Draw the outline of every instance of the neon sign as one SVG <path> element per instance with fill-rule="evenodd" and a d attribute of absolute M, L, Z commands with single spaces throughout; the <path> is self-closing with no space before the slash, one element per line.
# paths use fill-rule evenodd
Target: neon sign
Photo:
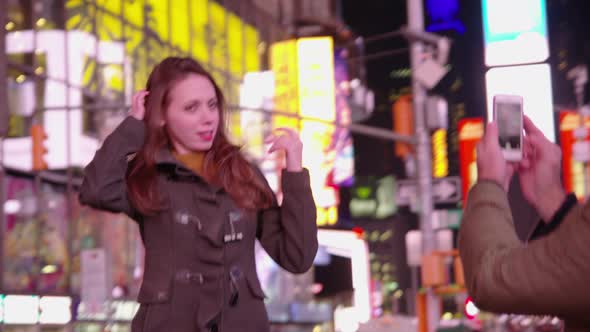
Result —
<path fill-rule="evenodd" d="M 485 59 L 486 65 L 491 66 L 522 64 L 541 62 L 546 60 L 549 55 L 549 49 L 547 37 L 546 8 L 545 0 L 484 0 L 482 3 L 485 46 Z"/>
<path fill-rule="evenodd" d="M 465 32 L 465 27 L 458 17 L 459 11 L 459 0 L 426 0 L 426 10 L 431 22 L 427 27 L 427 30 L 432 32 L 452 30 L 462 34 Z"/>

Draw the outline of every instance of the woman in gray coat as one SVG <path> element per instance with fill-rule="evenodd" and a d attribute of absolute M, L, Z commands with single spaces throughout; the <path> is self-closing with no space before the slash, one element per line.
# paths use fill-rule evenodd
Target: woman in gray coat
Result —
<path fill-rule="evenodd" d="M 155 67 L 148 80 L 147 89 L 134 95 L 131 113 L 105 141 L 85 170 L 85 176 L 80 195 L 80 202 L 98 209 L 125 213 L 137 222 L 145 248 L 145 270 L 138 300 L 140 307 L 132 323 L 132 332 L 173 331 L 177 332 L 212 331 L 269 331 L 269 325 L 264 303 L 264 295 L 256 273 L 254 253 L 255 239 L 259 239 L 268 254 L 283 268 L 294 273 L 303 273 L 311 267 L 317 251 L 316 207 L 312 196 L 308 171 L 302 167 L 302 143 L 294 130 L 281 129 L 265 141 L 271 145 L 269 152 L 281 150 L 285 152 L 286 166 L 281 175 L 283 198 L 280 206 L 261 173 L 244 158 L 239 148 L 228 141 L 224 125 L 225 114 L 222 93 L 210 74 L 191 58 L 167 58 Z"/>

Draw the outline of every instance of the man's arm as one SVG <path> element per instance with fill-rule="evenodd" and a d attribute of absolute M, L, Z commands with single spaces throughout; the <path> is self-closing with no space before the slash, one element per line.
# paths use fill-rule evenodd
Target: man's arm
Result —
<path fill-rule="evenodd" d="M 573 318 L 583 318 L 587 316 L 590 305 L 590 285 L 587 278 L 590 273 L 590 253 L 587 242 L 590 238 L 590 207 L 575 206 L 570 210 L 561 226 L 549 235 L 525 246 L 516 236 L 508 203 L 504 190 L 496 183 L 481 180 L 471 191 L 464 215 L 459 236 L 459 249 L 464 267 L 466 284 L 469 292 L 480 309 L 495 312 L 542 315 L 555 315 Z"/>

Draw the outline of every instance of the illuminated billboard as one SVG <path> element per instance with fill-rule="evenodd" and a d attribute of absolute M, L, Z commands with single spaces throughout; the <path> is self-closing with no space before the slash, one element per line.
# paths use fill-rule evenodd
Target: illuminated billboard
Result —
<path fill-rule="evenodd" d="M 552 92 L 550 68 L 548 64 L 505 67 L 492 68 L 486 74 L 487 105 L 488 115 L 488 121 L 493 121 L 493 97 L 497 94 L 509 94 L 523 96 L 523 101 L 524 114 L 531 118 L 536 125 L 550 141 L 555 141 L 555 136 Z"/>
<path fill-rule="evenodd" d="M 585 186 L 584 167 L 583 162 L 579 161 L 574 158 L 574 145 L 577 139 L 574 133 L 580 126 L 580 117 L 578 113 L 572 109 L 568 111 L 561 111 L 559 117 L 559 128 L 560 144 L 562 151 L 562 167 L 564 187 L 567 192 L 574 192 L 579 199 L 583 200 L 587 193 Z M 590 128 L 590 119 L 586 118 L 584 124 L 586 128 Z M 586 136 L 585 141 L 590 141 L 590 133 Z M 585 175 L 590 177 L 590 174 Z"/>
<path fill-rule="evenodd" d="M 48 137 L 45 146 L 48 151 L 46 160 L 50 169 L 63 169 L 70 166 L 83 167 L 90 161 L 100 144 L 100 140 L 92 133 L 85 132 L 85 118 L 89 115 L 80 108 L 86 106 L 83 92 L 95 93 L 101 100 L 122 107 L 129 105 L 133 90 L 144 87 L 149 73 L 157 62 L 170 55 L 189 54 L 198 60 L 213 67 L 212 73 L 232 105 L 238 104 L 239 83 L 246 72 L 258 70 L 260 66 L 258 49 L 259 35 L 255 27 L 248 24 L 216 2 L 204 0 L 179 2 L 169 7 L 168 2 L 149 0 L 135 3 L 121 0 L 99 1 L 97 8 L 83 1 L 67 0 L 66 4 L 67 16 L 66 31 L 56 29 L 11 31 L 6 34 L 6 54 L 15 56 L 34 53 L 45 60 L 44 73 L 48 79 L 38 80 L 43 85 L 42 96 L 37 103 L 31 101 L 32 85 L 25 75 L 20 75 L 15 84 L 11 82 L 11 105 L 19 108 L 11 113 L 11 136 L 5 140 L 4 152 L 12 157 L 4 160 L 4 166 L 12 169 L 28 171 L 32 169 L 31 150 L 31 140 L 23 123 L 15 131 L 16 118 L 30 115 L 34 108 L 44 109 L 51 108 L 51 112 L 44 112 L 41 122 Z M 240 112 L 232 112 L 229 116 L 230 132 L 234 138 L 241 134 Z M 116 94 L 97 89 L 97 75 L 105 82 L 100 87 Z M 144 5 L 153 9 L 146 18 Z M 101 13 L 88 18 L 89 10 Z"/>
<path fill-rule="evenodd" d="M 482 0 L 485 50 L 485 62 L 487 66 L 495 66 L 521 64 L 544 62 L 549 56 L 549 49 L 547 35 L 547 29 L 546 0 Z"/>
<path fill-rule="evenodd" d="M 460 176 L 461 174 L 463 204 L 465 205 L 467 199 L 468 193 L 471 188 L 477 181 L 476 148 L 484 133 L 484 123 L 482 119 L 478 118 L 467 118 L 461 120 L 458 125 L 459 139 Z"/>
<path fill-rule="evenodd" d="M 339 186 L 351 186 L 354 180 L 354 151 L 352 137 L 349 129 L 343 127 L 335 128 L 332 143 L 333 149 L 335 152 L 335 157 L 332 175 L 332 182 Z M 348 62 L 345 56 L 346 49 L 338 49 L 334 55 L 334 64 L 335 86 L 336 115 L 338 123 L 348 126 L 351 122 L 351 116 L 352 112 L 348 100 L 351 94 L 350 80 L 348 72 Z"/>
<path fill-rule="evenodd" d="M 83 104 L 83 91 L 77 87 L 83 85 L 84 71 L 84 64 L 87 58 L 92 58 L 101 63 L 123 65 L 126 61 L 124 53 L 124 44 L 120 42 L 99 41 L 96 36 L 86 32 L 79 31 L 47 30 L 39 31 L 26 30 L 8 33 L 6 37 L 6 54 L 19 54 L 33 52 L 45 55 L 47 76 L 53 78 L 45 81 L 44 93 L 41 104 L 36 107 L 52 108 L 52 111 L 44 113 L 43 122 L 44 129 L 47 134 L 46 147 L 48 151 L 46 160 L 50 169 L 62 169 L 68 166 L 84 166 L 90 161 L 99 145 L 98 140 L 83 133 L 83 112 L 80 108 Z M 5 166 L 20 170 L 30 170 L 32 166 L 30 137 L 6 138 L 5 145 L 5 151 L 12 157 L 5 160 Z M 69 46 L 67 62 L 63 60 L 66 56 L 65 45 Z M 68 89 L 63 81 L 67 77 L 71 85 Z M 66 147 L 70 146 L 69 157 Z M 68 112 L 67 107 L 73 107 Z"/>
<path fill-rule="evenodd" d="M 334 161 L 336 156 L 332 141 L 335 130 L 333 123 L 336 119 L 334 69 L 334 53 L 332 37 L 317 37 L 315 38 L 302 38 L 297 41 L 298 57 L 299 103 L 299 113 L 303 118 L 300 125 L 301 130 L 300 134 L 304 145 L 303 156 L 303 164 L 310 170 L 311 184 L 316 204 L 318 208 L 318 225 L 325 226 L 334 225 L 337 221 L 338 194 L 336 188 L 328 185 L 328 179 L 333 169 Z"/>
<path fill-rule="evenodd" d="M 332 143 L 335 131 L 334 123 L 336 119 L 335 74 L 334 67 L 334 45 L 331 37 L 311 37 L 279 42 L 271 45 L 270 58 L 271 68 L 275 76 L 275 91 L 274 108 L 278 110 L 302 117 L 302 119 L 284 116 L 273 116 L 273 128 L 284 127 L 292 128 L 298 131 L 304 145 L 303 154 L 303 165 L 310 170 L 310 178 L 312 190 L 317 207 L 317 223 L 321 226 L 335 225 L 338 219 L 337 211 L 338 199 L 338 192 L 329 179 L 333 176 L 334 161 L 337 155 L 335 148 Z"/>
<path fill-rule="evenodd" d="M 438 129 L 433 133 L 431 138 L 432 148 L 432 156 L 433 178 L 443 178 L 449 175 L 449 170 L 448 150 L 447 143 L 447 129 Z"/>
<path fill-rule="evenodd" d="M 270 66 L 275 78 L 274 107 L 279 110 L 296 115 L 298 114 L 299 104 L 297 70 L 298 66 L 297 59 L 297 40 L 289 40 L 273 44 L 270 49 Z M 299 122 L 297 118 L 284 116 L 275 116 L 273 118 L 273 128 L 283 127 L 287 127 L 299 130 Z"/>

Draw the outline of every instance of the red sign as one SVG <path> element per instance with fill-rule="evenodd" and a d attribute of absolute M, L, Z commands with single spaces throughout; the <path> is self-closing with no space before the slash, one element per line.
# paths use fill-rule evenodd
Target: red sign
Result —
<path fill-rule="evenodd" d="M 476 146 L 484 134 L 484 123 L 482 118 L 467 118 L 461 120 L 458 125 L 459 139 L 460 174 L 462 181 L 463 204 L 465 204 L 469 190 L 474 185 L 477 180 L 476 153 Z"/>
<path fill-rule="evenodd" d="M 567 192 L 575 192 L 579 199 L 583 199 L 584 195 L 584 190 L 583 186 L 584 182 L 583 173 L 583 165 L 580 163 L 575 161 L 573 157 L 573 146 L 576 141 L 574 134 L 574 130 L 580 126 L 580 118 L 577 112 L 571 111 L 560 111 L 559 131 L 562 154 L 562 163 L 564 187 Z M 585 124 L 586 128 L 590 128 L 590 119 L 586 119 Z M 585 140 L 590 141 L 590 135 L 588 135 Z"/>

